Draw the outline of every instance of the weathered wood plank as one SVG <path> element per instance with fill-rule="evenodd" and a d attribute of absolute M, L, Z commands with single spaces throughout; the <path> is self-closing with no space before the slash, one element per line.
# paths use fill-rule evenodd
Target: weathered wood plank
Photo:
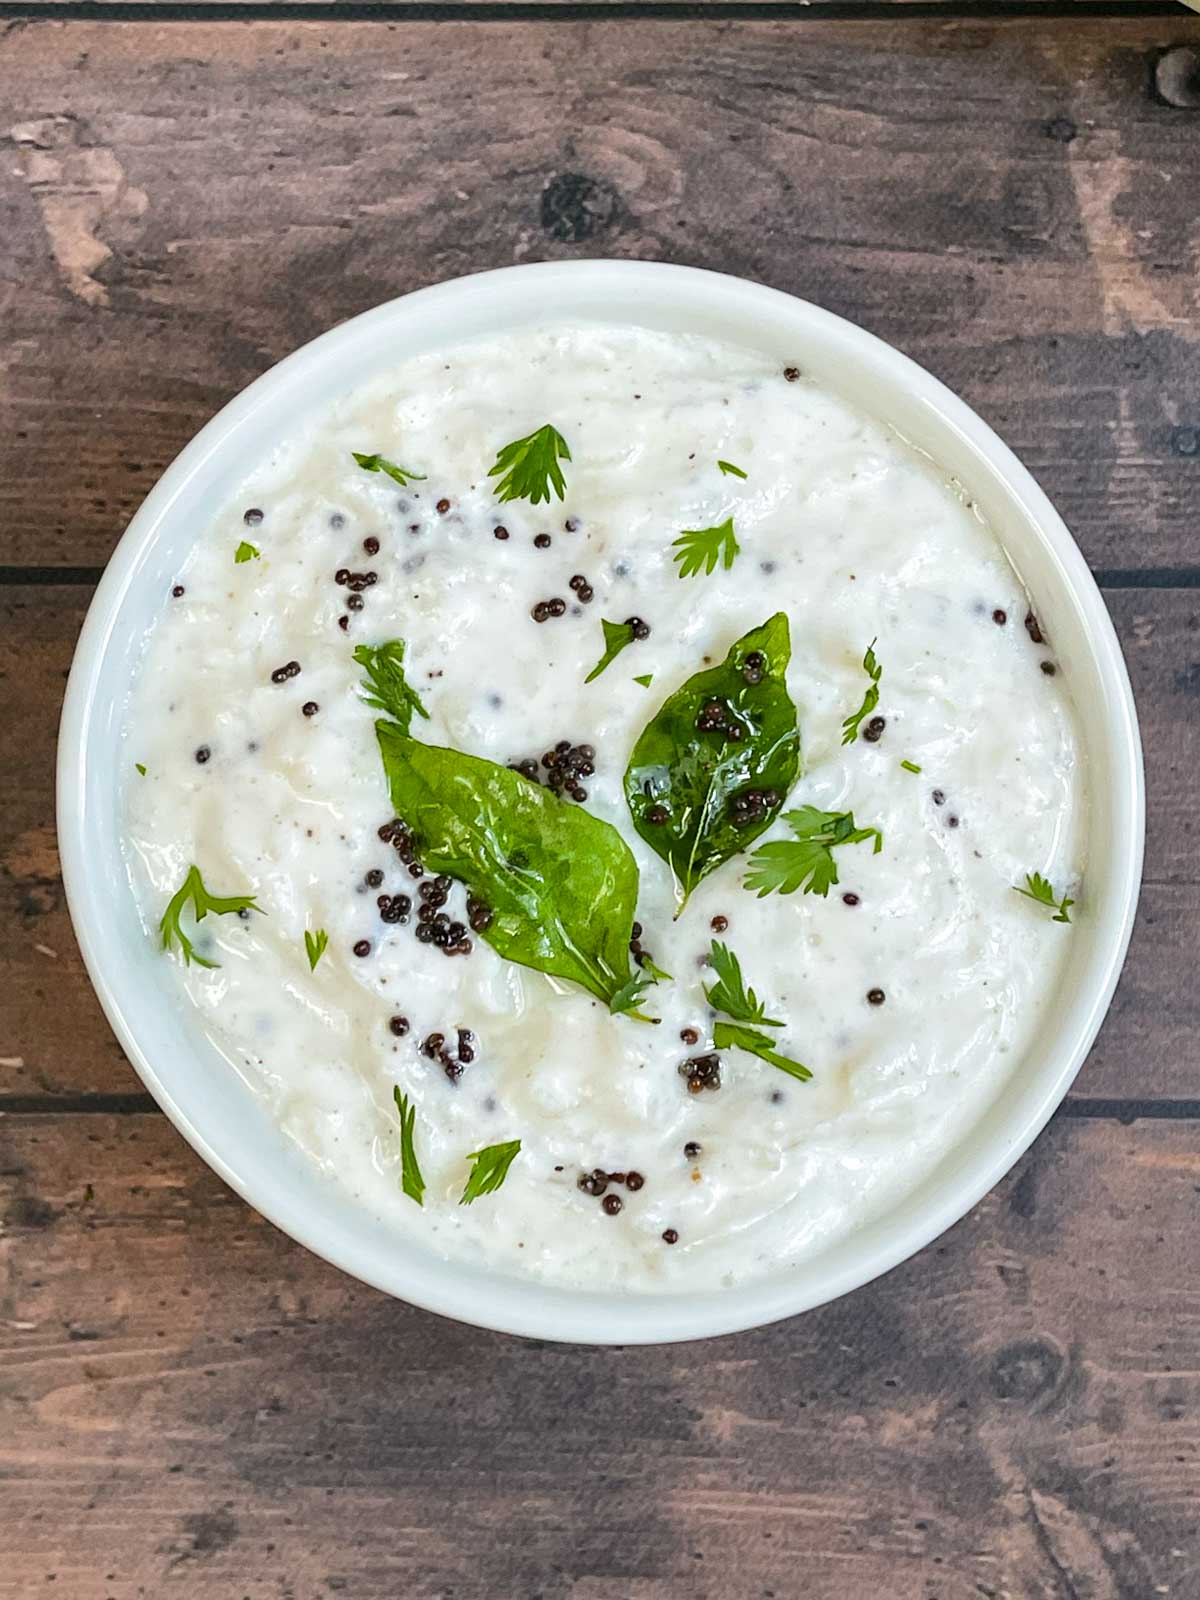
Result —
<path fill-rule="evenodd" d="M 103 1020 L 78 956 L 64 904 L 53 830 L 53 748 L 65 675 L 88 595 L 82 588 L 0 588 L 0 695 L 8 709 L 0 749 L 0 1095 L 119 1093 L 137 1089 L 137 1081 Z M 1184 591 L 1109 591 L 1108 599 L 1126 648 L 1142 719 L 1151 800 L 1146 884 L 1138 930 L 1115 1007 L 1078 1085 L 1079 1095 L 1144 1099 L 1200 1097 L 1200 991 L 1191 979 L 1200 914 L 1200 835 L 1195 824 L 1194 779 L 1200 768 L 1200 593 Z"/>
<path fill-rule="evenodd" d="M 757 1600 L 803 1594 L 810 1600 L 1111 1600 L 1192 1599 L 1200 1576 L 1194 1497 L 1200 1440 L 1200 1236 L 1196 1228 L 1200 1149 L 1197 1123 L 1056 1122 L 1008 1181 L 935 1247 L 848 1300 L 774 1328 L 696 1346 L 622 1351 L 549 1347 L 488 1335 L 422 1314 L 353 1283 L 291 1243 L 234 1199 L 159 1118 L 0 1119 L 0 1478 L 0 1595 L 125 1600 L 180 1591 L 193 1600 L 348 1594 L 359 1600 L 526 1600 Z"/>
<path fill-rule="evenodd" d="M 696 5 L 777 5 L 797 20 L 826 16 L 880 13 L 915 16 L 932 9 L 949 16 L 978 16 L 978 0 L 695 0 Z M 1175 18 L 1177 5 L 1190 5 L 1192 0 L 989 0 L 990 8 L 999 12 L 1030 13 L 1046 18 L 1075 13 L 1080 6 L 1110 14 L 1144 15 L 1152 10 Z M 265 7 L 305 8 L 325 13 L 340 0 L 190 0 L 188 21 L 195 10 L 221 6 L 223 17 L 234 6 L 257 14 Z M 386 9 L 389 18 L 410 3 L 414 11 L 427 11 L 435 3 L 440 13 L 460 8 L 468 13 L 482 0 L 381 0 L 379 10 Z M 136 3 L 141 14 L 152 6 L 178 13 L 181 0 L 100 0 L 106 12 L 120 18 L 128 5 Z M 532 0 L 537 5 L 571 6 L 579 4 L 620 6 L 623 10 L 638 5 L 638 0 Z M 71 6 L 76 0 L 37 0 L 38 6 Z M 525 6 L 530 0 L 492 0 L 502 5 Z M 642 0 L 650 7 L 670 0 Z M 655 15 L 647 9 L 642 16 Z M 678 0 L 681 10 L 685 0 Z"/>
<path fill-rule="evenodd" d="M 239 388 L 303 340 L 379 300 L 446 276 L 517 261 L 599 255 L 678 260 L 762 279 L 852 316 L 925 362 L 974 403 L 1035 468 L 1098 566 L 1167 568 L 1200 562 L 1200 237 L 1195 230 L 1197 113 L 1167 106 L 1152 92 L 1153 63 L 1167 46 L 1200 41 L 1200 17 L 1172 16 L 1063 20 L 720 22 L 173 23 L 34 23 L 0 37 L 6 113 L 0 132 L 0 297 L 8 346 L 0 378 L 0 563 L 99 564 L 154 477 L 200 424 Z"/>

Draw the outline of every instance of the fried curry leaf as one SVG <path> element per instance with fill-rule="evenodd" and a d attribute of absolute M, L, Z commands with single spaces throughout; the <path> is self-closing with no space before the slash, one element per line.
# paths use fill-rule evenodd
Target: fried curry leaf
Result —
<path fill-rule="evenodd" d="M 637 740 L 625 777 L 625 794 L 638 833 L 673 869 L 684 904 L 698 883 L 757 838 L 776 817 L 800 771 L 800 744 L 795 707 L 787 691 L 785 676 L 791 653 L 788 620 L 782 611 L 738 640 L 721 664 L 695 674 L 664 703 Z M 711 721 L 720 724 L 705 732 L 697 724 Z"/>
<path fill-rule="evenodd" d="M 487 760 L 411 739 L 394 722 L 378 721 L 376 731 L 395 811 L 411 830 L 427 869 L 457 878 L 492 911 L 491 922 L 478 933 L 505 959 L 579 985 L 609 1005 L 626 994 L 631 977 L 630 932 L 636 913 L 638 870 L 634 857 L 615 827 L 505 767 Z"/>

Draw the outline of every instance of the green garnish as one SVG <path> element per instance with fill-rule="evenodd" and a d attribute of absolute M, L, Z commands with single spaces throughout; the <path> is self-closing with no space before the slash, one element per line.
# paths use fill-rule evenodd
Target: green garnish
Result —
<path fill-rule="evenodd" d="M 800 890 L 826 897 L 830 887 L 840 881 L 832 850 L 837 846 L 874 839 L 874 855 L 882 849 L 883 837 L 879 828 L 857 828 L 853 813 L 825 812 L 811 806 L 804 806 L 785 814 L 784 819 L 797 837 L 791 841 L 774 841 L 761 846 L 753 853 L 745 881 L 746 889 L 757 890 L 759 899 L 772 892 L 787 894 Z"/>
<path fill-rule="evenodd" d="M 648 688 L 653 680 L 654 674 L 650 673 L 634 677 L 633 681 L 643 687 Z"/>
<path fill-rule="evenodd" d="M 243 540 L 239 544 L 236 550 L 234 559 L 236 564 L 242 564 L 253 559 L 259 559 L 261 555 L 260 550 L 250 542 Z"/>
<path fill-rule="evenodd" d="M 415 1126 L 415 1109 L 399 1088 L 395 1086 L 393 1092 L 395 1103 L 400 1116 L 401 1132 L 401 1191 L 422 1207 L 425 1183 L 415 1152 L 414 1130 Z"/>
<path fill-rule="evenodd" d="M 564 498 L 565 484 L 559 460 L 571 461 L 570 449 L 561 435 L 548 422 L 529 436 L 508 443 L 500 450 L 488 476 L 500 478 L 496 487 L 497 497 L 502 503 L 517 499 L 527 499 L 534 505 L 551 499 L 551 488 L 560 500 Z"/>
<path fill-rule="evenodd" d="M 402 723 L 377 721 L 376 732 L 395 814 L 406 819 L 427 870 L 456 877 L 493 912 L 491 922 L 478 934 L 506 959 L 579 985 L 609 1005 L 622 995 L 630 979 L 629 930 L 637 913 L 638 869 L 633 855 L 615 827 L 504 766 L 451 749 L 421 743 L 406 735 Z"/>
<path fill-rule="evenodd" d="M 717 1022 L 714 1026 L 713 1035 L 714 1047 L 718 1050 L 739 1047 L 801 1081 L 809 1081 L 812 1076 L 811 1071 L 802 1064 L 777 1052 L 774 1047 L 776 1041 L 769 1036 L 748 1027 L 730 1023 Z"/>
<path fill-rule="evenodd" d="M 718 459 L 717 464 L 722 474 L 734 476 L 739 479 L 745 480 L 749 477 L 746 472 L 734 464 L 724 460 Z"/>
<path fill-rule="evenodd" d="M 608 1003 L 611 1014 L 641 1015 L 636 1010 L 648 988 L 652 987 L 656 980 L 639 972 L 635 974 L 617 990 Z"/>
<path fill-rule="evenodd" d="M 1014 887 L 1014 891 L 1052 909 L 1056 909 L 1057 913 L 1051 920 L 1060 923 L 1070 924 L 1069 908 L 1077 902 L 1065 895 L 1059 899 L 1049 881 L 1038 873 L 1026 874 L 1026 887 Z"/>
<path fill-rule="evenodd" d="M 199 966 L 210 969 L 218 968 L 219 963 L 207 960 L 196 953 L 193 944 L 181 928 L 180 918 L 187 903 L 191 902 L 196 923 L 200 923 L 209 912 L 222 915 L 250 910 L 261 911 L 253 896 L 214 896 L 206 889 L 197 866 L 192 865 L 179 889 L 169 902 L 160 922 L 161 941 L 163 950 L 170 950 L 173 940 L 178 941 L 185 963 L 189 965 L 194 961 Z"/>
<path fill-rule="evenodd" d="M 674 558 L 679 565 L 678 577 L 685 578 L 703 571 L 710 576 L 722 560 L 725 570 L 730 569 L 740 549 L 735 536 L 732 516 L 718 526 L 705 529 L 683 530 L 672 546 L 677 552 Z"/>
<path fill-rule="evenodd" d="M 587 676 L 584 681 L 589 683 L 599 676 L 611 663 L 634 639 L 634 629 L 627 623 L 614 623 L 602 618 L 602 626 L 605 644 L 605 652 L 597 664 Z"/>
<path fill-rule="evenodd" d="M 368 706 L 385 712 L 404 732 L 408 731 L 414 711 L 428 720 L 429 715 L 415 690 L 408 684 L 403 667 L 406 646 L 404 640 L 396 639 L 378 646 L 358 645 L 353 652 L 353 660 L 366 670 L 368 680 L 362 691 L 363 700 Z"/>
<path fill-rule="evenodd" d="M 782 611 L 735 642 L 723 662 L 693 675 L 665 701 L 637 739 L 624 780 L 626 798 L 638 834 L 672 867 L 684 901 L 700 881 L 746 847 L 774 821 L 798 775 L 800 755 L 796 710 L 786 688 L 785 673 L 791 655 L 787 616 Z M 704 726 L 706 707 L 717 702 L 728 725 L 736 725 L 740 739 Z"/>
<path fill-rule="evenodd" d="M 318 929 L 315 933 L 305 930 L 304 937 L 305 947 L 311 970 L 315 969 L 328 944 L 328 933 L 323 929 Z"/>
<path fill-rule="evenodd" d="M 873 648 L 876 641 L 873 639 L 864 656 L 862 665 L 871 682 L 864 694 L 863 702 L 857 711 L 844 720 L 842 743 L 847 744 L 857 739 L 861 722 L 876 708 L 879 698 L 879 690 L 878 686 L 882 676 L 882 669 L 877 663 Z"/>
<path fill-rule="evenodd" d="M 135 767 L 141 776 L 145 776 L 147 772 L 147 767 L 141 763 L 135 763 Z"/>
<path fill-rule="evenodd" d="M 771 1027 L 783 1027 L 782 1021 L 765 1016 L 765 1007 L 752 988 L 746 988 L 738 957 L 725 945 L 713 939 L 711 946 L 710 963 L 718 978 L 718 982 L 704 992 L 712 1007 L 739 1022 Z"/>
<path fill-rule="evenodd" d="M 467 1158 L 474 1163 L 459 1203 L 468 1205 L 481 1196 L 497 1191 L 504 1182 L 513 1161 L 521 1149 L 521 1141 L 518 1139 L 486 1147 L 473 1153 Z"/>
<path fill-rule="evenodd" d="M 375 473 L 382 472 L 401 486 L 406 488 L 410 481 L 425 481 L 425 475 L 416 473 L 400 466 L 379 454 L 367 454 L 352 452 L 353 458 L 364 471 Z"/>
<path fill-rule="evenodd" d="M 913 774 L 920 774 L 922 771 L 922 767 L 908 760 L 902 760 L 900 763 L 901 768 Z"/>
<path fill-rule="evenodd" d="M 673 981 L 673 975 L 658 966 L 649 955 L 643 952 L 640 959 L 641 970 L 650 976 L 655 983 Z"/>

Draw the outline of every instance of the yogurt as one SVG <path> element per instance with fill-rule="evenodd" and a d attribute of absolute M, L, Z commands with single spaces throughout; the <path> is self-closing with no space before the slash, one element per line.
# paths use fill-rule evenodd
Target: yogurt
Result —
<path fill-rule="evenodd" d="M 726 343 L 620 326 L 545 325 L 411 360 L 325 409 L 238 485 L 198 539 L 149 638 L 123 721 L 128 879 L 150 936 L 193 863 L 213 894 L 255 896 L 260 911 L 183 923 L 209 969 L 164 951 L 160 968 L 221 1052 L 328 1180 L 434 1252 L 554 1284 L 617 1291 L 711 1290 L 790 1270 L 897 1202 L 964 1136 L 1033 1045 L 1060 979 L 1073 929 L 1015 889 L 1034 871 L 1077 899 L 1087 797 L 1068 689 L 1000 545 L 963 492 L 891 432 L 786 364 Z M 469 924 L 463 888 L 447 886 L 445 909 L 470 952 L 453 958 L 415 936 L 422 880 L 380 831 L 393 813 L 355 645 L 405 641 L 407 679 L 429 713 L 411 729 L 420 740 L 549 777 L 541 757 L 567 742 L 583 807 L 619 829 L 640 867 L 639 948 L 670 975 L 642 997 L 657 1026 L 613 1013 L 593 995 L 501 958 Z M 790 620 L 789 692 L 797 708 L 803 771 L 786 805 L 849 813 L 884 839 L 835 849 L 839 880 L 827 894 L 753 894 L 743 885 L 750 855 L 736 855 L 697 886 L 680 916 L 670 868 L 634 831 L 621 782 L 637 737 L 670 693 L 778 610 Z M 712 939 L 728 945 L 773 1019 L 776 1049 L 812 1070 L 804 1083 L 740 1048 L 720 1051 L 720 1088 L 691 1093 L 681 1065 L 712 1052 Z M 490 469 L 501 447 L 549 422 L 566 442 L 565 499 L 500 501 Z M 680 578 L 674 539 L 733 519 L 739 551 L 731 566 Z M 517 1139 L 521 1147 L 499 1189 L 460 1205 L 473 1151 Z M 397 1086 L 411 1105 L 424 1204 L 403 1191 Z M 641 619 L 648 629 L 587 683 L 604 650 L 601 620 Z M 848 744 L 842 728 L 871 685 L 862 661 L 870 644 L 881 672 L 878 704 Z M 401 465 L 407 484 L 359 465 L 354 452 Z M 329 943 L 313 968 L 304 943 L 320 929 Z M 782 817 L 755 844 L 792 837 Z"/>

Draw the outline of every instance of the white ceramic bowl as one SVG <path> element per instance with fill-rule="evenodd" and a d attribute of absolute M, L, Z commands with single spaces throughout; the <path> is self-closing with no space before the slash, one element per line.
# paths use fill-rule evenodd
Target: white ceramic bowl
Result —
<path fill-rule="evenodd" d="M 380 306 L 324 335 L 264 375 L 211 421 L 165 473 L 130 524 L 99 585 L 76 651 L 61 725 L 58 774 L 58 825 L 67 900 L 88 970 L 113 1028 L 148 1089 L 201 1156 L 252 1205 L 304 1245 L 379 1289 L 432 1310 L 489 1328 L 562 1340 L 632 1343 L 688 1339 L 748 1328 L 814 1307 L 873 1279 L 927 1244 L 975 1204 L 1027 1148 L 1066 1093 L 1098 1030 L 1116 984 L 1134 919 L 1143 850 L 1144 794 L 1135 710 L 1121 652 L 1103 601 L 1073 540 L 1045 496 L 1007 448 L 966 405 L 910 360 L 851 324 L 800 300 L 742 280 L 668 265 L 598 261 L 517 267 L 452 281 Z M 368 1216 L 289 1147 L 262 1106 L 208 1042 L 162 977 L 161 954 L 142 928 L 122 863 L 116 763 L 121 714 L 141 645 L 190 546 L 206 532 L 212 507 L 309 410 L 413 354 L 547 318 L 615 321 L 718 336 L 771 352 L 888 422 L 965 485 L 1002 541 L 1032 595 L 1072 687 L 1085 748 L 1090 802 L 1086 876 L 1058 1006 L 1035 1053 L 1021 1063 L 985 1115 L 902 1205 L 797 1270 L 731 1291 L 615 1297 L 547 1287 L 443 1260 Z"/>

